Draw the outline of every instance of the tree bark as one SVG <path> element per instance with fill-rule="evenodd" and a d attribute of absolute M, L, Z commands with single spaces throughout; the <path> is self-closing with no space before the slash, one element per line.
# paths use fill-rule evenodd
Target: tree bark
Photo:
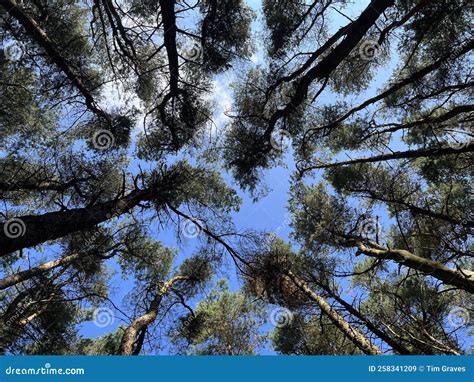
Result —
<path fill-rule="evenodd" d="M 123 334 L 119 350 L 119 355 L 138 355 L 141 349 L 134 347 L 138 339 L 139 341 L 138 347 L 143 344 L 143 339 L 138 338 L 138 334 L 142 338 L 144 335 L 144 331 L 156 320 L 161 302 L 164 296 L 168 293 L 170 289 L 176 282 L 185 280 L 189 277 L 181 276 L 175 276 L 163 284 L 158 293 L 152 301 L 148 310 L 145 314 L 133 320 L 131 324 L 127 328 Z"/>
<path fill-rule="evenodd" d="M 469 142 L 459 148 L 453 147 L 447 147 L 424 149 L 401 151 L 396 151 L 389 154 L 385 154 L 369 157 L 359 158 L 347 161 L 343 161 L 313 166 L 304 169 L 301 171 L 306 171 L 318 169 L 324 169 L 364 163 L 370 163 L 402 159 L 412 159 L 430 157 L 436 157 L 448 155 L 451 155 L 474 152 L 474 142 Z"/>
<path fill-rule="evenodd" d="M 166 48 L 168 59 L 168 65 L 170 73 L 170 93 L 175 97 L 178 93 L 179 67 L 178 54 L 176 44 L 176 39 L 177 31 L 175 9 L 175 0 L 159 0 L 163 24 L 164 36 L 164 44 Z"/>
<path fill-rule="evenodd" d="M 314 80 L 328 77 L 350 53 L 359 43 L 370 28 L 374 26 L 378 18 L 382 15 L 384 11 L 394 5 L 395 0 L 373 0 L 361 14 L 358 19 L 350 24 L 344 34 L 345 36 L 344 40 L 338 45 L 325 57 L 302 77 L 295 86 L 295 93 L 285 108 L 279 110 L 272 115 L 266 134 L 269 138 L 278 120 L 291 114 L 295 108 L 302 104 L 307 95 L 309 87 Z"/>
<path fill-rule="evenodd" d="M 450 268 L 439 262 L 434 261 L 417 256 L 405 250 L 394 249 L 372 248 L 369 247 L 360 242 L 357 242 L 357 247 L 359 248 L 359 252 L 365 255 L 379 259 L 390 259 L 400 264 L 423 272 L 449 285 L 452 285 L 474 294 L 474 272 L 462 269 L 456 270 Z"/>
<path fill-rule="evenodd" d="M 45 273 L 61 266 L 67 265 L 72 263 L 75 261 L 80 259 L 86 255 L 80 252 L 70 255 L 64 256 L 58 259 L 46 262 L 30 269 L 25 270 L 11 275 L 4 278 L 0 280 L 0 290 L 3 290 L 7 288 L 32 278 L 43 273 Z M 115 253 L 110 256 L 102 257 L 97 257 L 101 259 L 111 258 Z"/>
<path fill-rule="evenodd" d="M 97 103 L 89 90 L 80 77 L 80 76 L 61 55 L 60 53 L 46 33 L 33 18 L 23 11 L 14 0 L 0 0 L 0 5 L 25 28 L 26 32 L 44 49 L 50 58 L 63 72 L 75 87 L 81 94 L 85 98 L 85 102 L 88 108 L 99 117 L 112 124 L 111 118 L 104 111 L 99 108 Z"/>
<path fill-rule="evenodd" d="M 37 216 L 33 215 L 17 217 L 24 225 L 23 235 L 18 237 L 7 236 L 8 230 L 8 220 L 0 224 L 0 257 L 21 249 L 34 246 L 47 241 L 57 239 L 72 233 L 89 229 L 116 216 L 124 214 L 131 210 L 142 201 L 149 200 L 153 192 L 150 190 L 138 190 L 132 192 L 125 196 L 116 200 L 109 201 L 88 207 L 48 213 Z"/>
<path fill-rule="evenodd" d="M 469 52 L 474 48 L 474 40 L 471 40 L 461 47 L 455 48 L 445 55 L 433 63 L 419 70 L 407 77 L 393 84 L 386 90 L 356 106 L 350 110 L 345 114 L 329 124 L 322 127 L 315 128 L 312 130 L 323 130 L 338 125 L 357 112 L 362 110 L 371 105 L 385 99 L 399 90 L 410 84 L 423 79 L 423 77 L 443 66 L 448 62 Z"/>
<path fill-rule="evenodd" d="M 291 280 L 305 295 L 319 306 L 321 310 L 333 323 L 342 333 L 362 351 L 366 354 L 371 355 L 383 355 L 382 351 L 376 346 L 360 332 L 356 328 L 351 325 L 337 312 L 327 303 L 325 299 L 320 296 L 310 289 L 308 285 L 290 271 L 285 271 L 285 273 Z"/>
<path fill-rule="evenodd" d="M 323 289 L 336 301 L 342 306 L 352 315 L 360 320 L 370 331 L 376 335 L 382 340 L 392 347 L 393 350 L 402 355 L 409 355 L 413 353 L 400 343 L 395 340 L 382 330 L 377 327 L 366 317 L 357 309 L 353 306 L 347 302 L 338 295 L 328 286 L 322 283 L 316 281 L 318 286 L 319 286 Z"/>

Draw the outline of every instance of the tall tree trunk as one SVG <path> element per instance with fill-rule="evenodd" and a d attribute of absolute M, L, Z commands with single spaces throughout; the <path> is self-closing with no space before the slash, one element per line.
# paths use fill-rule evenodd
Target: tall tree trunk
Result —
<path fill-rule="evenodd" d="M 291 114 L 297 106 L 301 105 L 306 97 L 309 87 L 315 79 L 323 79 L 329 76 L 351 52 L 360 42 L 369 29 L 374 26 L 378 18 L 389 8 L 395 4 L 395 0 L 372 0 L 368 6 L 355 21 L 350 24 L 344 34 L 345 38 L 326 56 L 317 64 L 304 75 L 301 78 L 295 86 L 295 93 L 286 107 L 277 111 L 271 118 L 269 128 L 266 133 L 269 137 L 270 136 L 278 120 Z"/>
<path fill-rule="evenodd" d="M 373 104 L 385 99 L 406 86 L 421 80 L 428 74 L 436 70 L 446 64 L 447 62 L 452 61 L 456 58 L 464 55 L 474 49 L 474 40 L 471 40 L 461 47 L 455 47 L 449 52 L 437 60 L 433 63 L 426 66 L 407 77 L 393 84 L 387 89 L 350 110 L 342 116 L 329 124 L 322 127 L 315 128 L 314 130 L 324 130 L 336 126 L 354 114 L 364 109 Z"/>
<path fill-rule="evenodd" d="M 166 48 L 168 59 L 168 65 L 170 73 L 170 93 L 175 97 L 178 93 L 179 69 L 178 52 L 177 53 L 176 39 L 177 31 L 175 9 L 175 0 L 159 0 L 162 18 L 164 34 L 164 44 Z"/>
<path fill-rule="evenodd" d="M 378 155 L 350 160 L 312 166 L 311 166 L 302 170 L 304 171 L 319 169 L 324 169 L 364 163 L 370 163 L 402 159 L 410 159 L 430 157 L 436 157 L 448 155 L 456 155 L 464 153 L 470 153 L 474 152 L 474 142 L 469 142 L 464 145 L 461 145 L 459 148 L 446 146 L 448 147 L 423 149 L 403 151 L 397 151 L 387 154 Z"/>
<path fill-rule="evenodd" d="M 32 215 L 19 217 L 19 224 L 24 226 L 19 228 L 20 232 L 11 232 L 10 219 L 0 224 L 0 257 L 17 250 L 29 247 L 65 236 L 72 233 L 89 229 L 116 216 L 126 213 L 132 209 L 139 203 L 149 199 L 153 193 L 149 190 L 136 190 L 121 198 L 88 207 L 48 213 L 37 216 Z"/>
<path fill-rule="evenodd" d="M 376 335 L 390 346 L 391 346 L 393 350 L 402 355 L 409 355 L 414 353 L 409 350 L 402 344 L 395 340 L 382 330 L 377 327 L 365 316 L 357 309 L 352 305 L 347 302 L 338 295 L 327 285 L 316 280 L 314 281 L 322 288 L 336 301 L 342 306 L 352 315 L 360 320 L 370 331 Z"/>
<path fill-rule="evenodd" d="M 321 310 L 342 333 L 362 351 L 366 354 L 371 355 L 383 355 L 382 351 L 361 333 L 361 332 L 351 325 L 337 312 L 327 303 L 325 299 L 320 296 L 310 289 L 306 282 L 299 278 L 290 271 L 285 271 L 285 273 L 291 280 L 307 297 L 318 305 Z"/>
<path fill-rule="evenodd" d="M 55 46 L 46 33 L 31 16 L 30 16 L 19 7 L 16 1 L 12 0 L 0 0 L 0 5 L 14 18 L 24 27 L 26 31 L 46 52 L 52 61 L 59 67 L 85 99 L 86 104 L 88 108 L 99 117 L 112 124 L 110 117 L 102 110 L 100 109 L 91 93 L 82 80 L 80 73 L 77 73 L 61 55 L 59 50 Z"/>
<path fill-rule="evenodd" d="M 133 320 L 131 324 L 127 328 L 123 334 L 119 350 L 119 354 L 124 355 L 139 355 L 143 341 L 144 332 L 157 318 L 159 307 L 164 296 L 168 293 L 170 289 L 176 282 L 185 280 L 189 277 L 181 276 L 175 276 L 163 284 L 158 293 L 152 301 L 148 310 L 145 314 Z"/>
<path fill-rule="evenodd" d="M 49 261 L 32 268 L 11 275 L 4 278 L 0 280 L 0 291 L 19 283 L 30 279 L 40 274 L 45 273 L 61 266 L 64 266 L 72 263 L 77 260 L 81 259 L 83 257 L 87 255 L 81 252 L 65 256 L 58 259 Z M 111 257 L 116 254 L 114 253 L 110 256 L 97 256 L 98 259 L 106 259 Z"/>

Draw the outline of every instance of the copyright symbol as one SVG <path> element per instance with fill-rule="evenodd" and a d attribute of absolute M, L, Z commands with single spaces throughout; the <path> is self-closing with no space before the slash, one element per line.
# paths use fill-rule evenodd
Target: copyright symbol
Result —
<path fill-rule="evenodd" d="M 423 372 L 425 368 L 423 367 L 425 366 L 420 366 L 419 369 L 420 372 Z"/>

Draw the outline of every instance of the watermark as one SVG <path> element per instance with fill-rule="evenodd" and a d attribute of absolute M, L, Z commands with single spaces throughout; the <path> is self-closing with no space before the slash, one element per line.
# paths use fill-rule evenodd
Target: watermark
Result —
<path fill-rule="evenodd" d="M 197 219 L 187 219 L 181 223 L 181 231 L 184 237 L 191 239 L 195 238 L 201 234 L 202 230 L 201 228 L 203 225 L 202 221 L 201 221 Z"/>
<path fill-rule="evenodd" d="M 113 135 L 111 131 L 104 129 L 102 129 L 97 131 L 93 134 L 92 141 L 93 147 L 98 150 L 106 150 L 112 148 L 114 145 L 115 140 Z"/>
<path fill-rule="evenodd" d="M 472 142 L 473 141 L 461 141 L 453 140 L 455 141 L 451 141 L 447 142 L 448 147 L 449 147 L 455 150 L 462 150 L 468 147 Z"/>
<path fill-rule="evenodd" d="M 281 328 L 291 325 L 293 321 L 294 317 L 293 313 L 288 309 L 286 308 L 280 308 L 282 307 L 275 309 L 271 312 L 270 317 L 270 321 L 272 325 L 276 327 Z"/>
<path fill-rule="evenodd" d="M 363 216 L 359 222 L 357 231 L 360 236 L 367 238 L 373 238 L 378 239 L 382 231 L 382 228 L 378 216 L 374 217 L 370 216 Z"/>
<path fill-rule="evenodd" d="M 441 66 L 446 69 L 447 68 L 454 63 L 457 58 L 462 55 L 462 53 L 463 49 L 467 46 L 465 44 L 461 44 L 463 45 L 457 47 L 442 63 Z"/>
<path fill-rule="evenodd" d="M 20 306 L 19 310 L 15 311 L 5 322 L 5 325 L 10 327 L 20 322 L 26 317 L 27 307 L 28 306 Z"/>
<path fill-rule="evenodd" d="M 292 221 L 292 216 L 289 212 L 285 213 L 282 223 L 278 226 L 276 228 L 273 232 L 274 235 L 276 236 L 280 235 L 282 231 L 290 225 Z"/>
<path fill-rule="evenodd" d="M 111 212 L 106 214 L 106 218 L 109 219 L 120 216 L 130 208 L 130 205 L 128 201 L 124 200 L 119 200 L 116 206 L 114 206 Z"/>
<path fill-rule="evenodd" d="M 359 55 L 363 60 L 367 61 L 371 61 L 375 59 L 379 56 L 381 52 L 381 48 L 378 42 L 374 40 L 366 40 L 360 45 L 359 50 Z"/>
<path fill-rule="evenodd" d="M 24 222 L 19 218 L 13 218 L 4 222 L 3 230 L 5 235 L 9 238 L 11 239 L 15 239 L 24 236 L 26 232 L 26 226 Z"/>
<path fill-rule="evenodd" d="M 104 307 L 100 307 L 94 311 L 93 316 L 94 325 L 100 328 L 103 328 L 112 325 L 114 321 L 114 316 L 112 311 L 108 308 Z"/>
<path fill-rule="evenodd" d="M 448 321 L 451 326 L 455 328 L 459 328 L 461 327 L 468 326 L 468 325 L 470 321 L 470 315 L 467 309 L 460 307 L 455 307 L 449 312 L 448 317 Z"/>
<path fill-rule="evenodd" d="M 186 60 L 196 62 L 201 61 L 203 56 L 203 49 L 201 44 L 196 41 L 191 41 L 193 42 L 190 42 L 184 46 L 182 51 L 182 55 Z"/>
<path fill-rule="evenodd" d="M 85 248 L 84 252 L 88 250 L 89 249 L 94 248 L 95 239 L 96 241 L 101 235 L 105 235 L 108 233 L 107 232 L 104 228 L 100 227 L 98 227 L 98 229 L 89 237 L 84 241 L 84 245 L 83 247 Z"/>
<path fill-rule="evenodd" d="M 10 42 L 2 44 L 1 48 L 3 52 L 4 57 L 7 61 L 14 62 L 18 61 L 23 57 L 24 51 L 24 46 L 20 42 L 14 41 L 10 41 Z"/>
<path fill-rule="evenodd" d="M 43 367 L 35 368 L 15 368 L 10 366 L 5 369 L 5 375 L 85 375 L 85 368 L 52 368 L 50 363 L 46 363 Z"/>
<path fill-rule="evenodd" d="M 281 129 L 279 129 L 272 132 L 270 140 L 270 145 L 271 143 L 272 148 L 278 151 L 284 151 L 290 147 L 291 145 L 292 139 L 292 135 L 287 130 Z"/>

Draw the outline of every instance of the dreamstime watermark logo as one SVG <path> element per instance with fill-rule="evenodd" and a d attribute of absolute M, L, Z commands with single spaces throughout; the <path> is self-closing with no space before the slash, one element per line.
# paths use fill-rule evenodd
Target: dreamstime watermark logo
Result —
<path fill-rule="evenodd" d="M 92 141 L 93 146 L 98 150 L 106 150 L 112 148 L 114 144 L 115 140 L 113 135 L 111 131 L 103 129 L 97 131 L 93 134 Z"/>
<path fill-rule="evenodd" d="M 25 319 L 25 315 L 27 311 L 27 307 L 25 306 L 21 306 L 18 310 L 13 313 L 5 322 L 6 327 L 7 326 L 11 326 L 18 322 L 21 322 L 24 317 Z"/>
<path fill-rule="evenodd" d="M 270 143 L 274 150 L 283 151 L 287 149 L 291 144 L 292 139 L 292 135 L 288 131 L 283 129 L 278 129 L 280 130 L 276 130 L 271 134 Z"/>
<path fill-rule="evenodd" d="M 465 44 L 463 44 L 455 49 L 443 63 L 442 61 L 442 67 L 445 67 L 443 68 L 448 69 L 462 53 L 463 49 L 465 48 Z"/>
<path fill-rule="evenodd" d="M 4 222 L 3 230 L 5 235 L 9 238 L 11 239 L 15 239 L 24 236 L 26 232 L 26 226 L 24 222 L 20 219 L 18 218 L 13 218 Z"/>
<path fill-rule="evenodd" d="M 93 318 L 94 324 L 98 327 L 103 328 L 113 324 L 114 320 L 114 316 L 112 311 L 109 309 L 105 307 L 101 307 L 101 308 L 96 309 L 93 314 Z"/>
<path fill-rule="evenodd" d="M 282 223 L 273 231 L 273 234 L 276 236 L 280 235 L 281 232 L 291 224 L 292 220 L 292 215 L 289 213 L 285 213 Z"/>
<path fill-rule="evenodd" d="M 107 231 L 101 227 L 97 227 L 99 228 L 90 236 L 85 240 L 83 247 L 87 249 L 92 248 L 93 248 L 95 241 L 102 235 L 106 236 L 107 235 Z M 112 216 L 109 214 L 105 216 L 107 217 Z"/>
<path fill-rule="evenodd" d="M 468 325 L 470 321 L 470 315 L 467 309 L 460 307 L 455 307 L 449 312 L 448 317 L 448 321 L 451 326 L 455 328 L 459 328 L 461 327 L 468 326 Z"/>
<path fill-rule="evenodd" d="M 200 235 L 201 231 L 202 233 L 202 228 L 203 224 L 200 220 L 196 219 L 187 219 L 181 223 L 181 231 L 184 237 L 191 239 L 195 238 Z"/>
<path fill-rule="evenodd" d="M 451 141 L 447 142 L 447 146 L 455 150 L 462 150 L 468 147 L 472 142 L 471 140 L 462 142 L 464 141 L 453 140 L 455 141 Z"/>
<path fill-rule="evenodd" d="M 11 62 L 15 62 L 20 60 L 22 57 L 24 53 L 24 48 L 22 44 L 18 42 L 14 41 L 11 42 L 6 44 L 2 45 L 3 54 L 6 60 Z"/>
<path fill-rule="evenodd" d="M 379 238 L 382 231 L 382 228 L 378 217 L 367 216 L 363 216 L 358 223 L 358 227 L 357 231 L 360 236 L 368 238 L 370 237 L 375 238 Z"/>
<path fill-rule="evenodd" d="M 46 363 L 41 367 L 26 367 L 21 368 L 9 366 L 5 370 L 5 375 L 38 375 L 85 375 L 85 368 L 53 368 L 50 363 Z"/>
<path fill-rule="evenodd" d="M 190 61 L 197 62 L 201 60 L 203 55 L 203 49 L 201 44 L 195 41 L 189 43 L 184 46 L 182 51 L 182 55 L 186 60 Z"/>
<path fill-rule="evenodd" d="M 288 309 L 286 308 L 280 308 L 282 307 L 275 309 L 271 312 L 270 317 L 270 321 L 273 326 L 280 328 L 291 325 L 293 321 L 294 317 L 293 313 Z"/>
<path fill-rule="evenodd" d="M 359 54 L 362 59 L 366 61 L 370 61 L 375 59 L 379 56 L 381 52 L 381 48 L 378 42 L 374 40 L 366 40 L 360 45 L 359 50 Z"/>

